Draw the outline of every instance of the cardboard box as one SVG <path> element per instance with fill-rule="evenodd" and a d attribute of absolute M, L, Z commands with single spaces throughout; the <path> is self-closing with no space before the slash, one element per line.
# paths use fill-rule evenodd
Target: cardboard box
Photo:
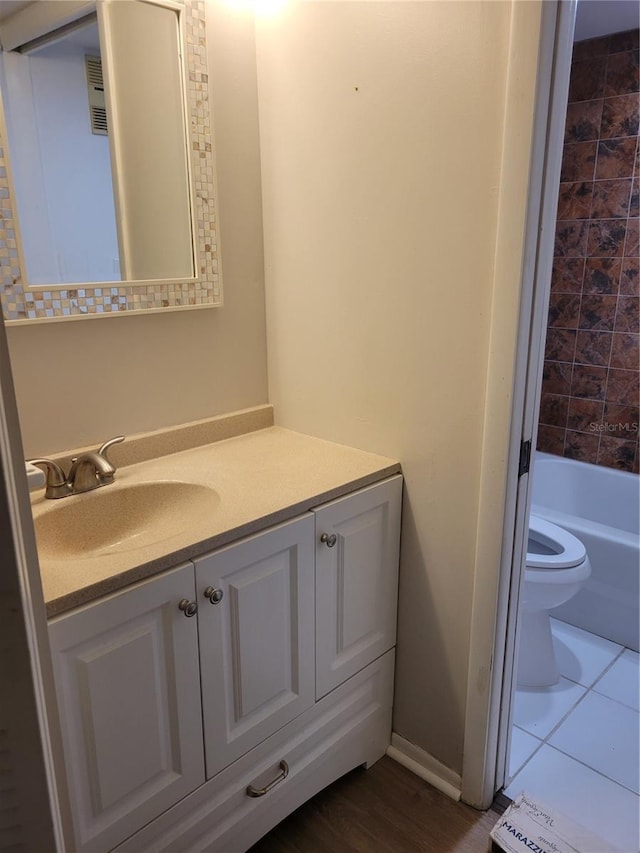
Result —
<path fill-rule="evenodd" d="M 615 848 L 588 830 L 565 817 L 539 799 L 522 792 L 507 809 L 496 824 L 490 834 L 493 843 L 490 849 L 510 853 L 618 853 Z"/>

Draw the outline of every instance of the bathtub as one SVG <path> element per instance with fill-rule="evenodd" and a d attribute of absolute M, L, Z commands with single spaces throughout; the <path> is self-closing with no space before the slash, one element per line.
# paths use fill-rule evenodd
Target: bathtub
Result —
<path fill-rule="evenodd" d="M 640 550 L 640 479 L 638 475 L 538 452 L 534 459 L 532 493 L 532 512 L 561 526 L 576 536 L 584 543 L 592 565 L 592 574 L 585 586 L 573 599 L 552 612 L 555 617 L 637 651 L 639 646 Z"/>

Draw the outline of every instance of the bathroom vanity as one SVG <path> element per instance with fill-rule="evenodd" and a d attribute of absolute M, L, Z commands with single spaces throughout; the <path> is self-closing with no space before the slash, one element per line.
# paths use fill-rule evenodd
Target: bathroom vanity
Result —
<path fill-rule="evenodd" d="M 50 615 L 50 636 L 75 836 L 73 847 L 79 851 L 243 851 L 320 789 L 356 766 L 371 764 L 383 755 L 390 741 L 402 482 L 397 462 L 274 427 L 119 469 L 116 482 L 93 496 L 95 503 L 111 489 L 124 491 L 142 483 L 198 482 L 214 484 L 218 501 L 211 505 L 208 535 L 187 531 L 135 548 L 135 538 L 121 551 L 116 542 L 67 560 L 40 553 L 43 582 Z M 42 530 L 41 517 L 59 509 L 48 505 L 92 498 L 88 495 L 53 501 L 34 500 L 35 531 Z"/>

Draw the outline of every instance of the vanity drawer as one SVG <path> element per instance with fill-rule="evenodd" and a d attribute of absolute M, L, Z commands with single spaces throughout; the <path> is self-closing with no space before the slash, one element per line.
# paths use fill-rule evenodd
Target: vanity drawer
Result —
<path fill-rule="evenodd" d="M 373 763 L 385 753 L 390 738 L 394 656 L 392 649 L 342 685 L 310 709 L 242 757 L 157 819 L 116 848 L 117 853 L 172 853 L 178 850 L 236 853 L 247 849 L 281 820 L 324 787 L 358 765 Z M 263 796 L 248 796 L 247 787 L 270 788 Z"/>

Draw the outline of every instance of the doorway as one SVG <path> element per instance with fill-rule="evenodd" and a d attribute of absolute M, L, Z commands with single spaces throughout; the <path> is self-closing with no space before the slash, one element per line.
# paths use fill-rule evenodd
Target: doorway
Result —
<path fill-rule="evenodd" d="M 607 478 L 606 469 L 621 469 L 636 480 L 613 479 L 612 495 L 627 487 L 637 494 L 637 442 L 621 418 L 619 435 L 604 435 L 607 415 L 623 417 L 622 408 L 637 411 L 637 400 L 615 400 L 622 378 L 637 392 L 638 376 L 631 370 L 637 339 L 637 250 L 633 234 L 637 226 L 638 66 L 638 25 L 636 4 L 601 2 L 579 3 L 569 93 L 562 107 L 568 118 L 559 148 L 563 148 L 551 292 L 546 294 L 549 313 L 539 342 L 532 341 L 532 353 L 546 340 L 543 375 L 536 386 L 538 447 L 551 455 L 542 465 L 577 462 L 578 477 L 584 477 L 586 464 Z M 589 610 L 600 588 L 606 597 L 606 579 L 594 575 L 593 588 L 573 605 L 559 607 L 551 621 L 554 648 L 560 676 L 558 683 L 533 687 L 515 686 L 515 675 L 504 696 L 505 748 L 500 758 L 506 796 L 513 798 L 523 789 L 594 832 L 620 850 L 638 850 L 638 681 L 637 614 L 627 637 L 619 624 L 608 630 L 600 612 L 591 620 Z M 536 494 L 535 453 L 532 462 L 534 511 L 544 513 L 543 485 L 561 490 L 567 465 L 540 476 Z M 559 501 L 552 495 L 548 517 L 558 521 Z M 599 544 L 587 541 L 595 562 L 601 559 Z M 523 632 L 514 628 L 514 659 Z M 519 588 L 510 603 L 517 608 L 524 594 Z M 593 490 L 603 492 L 601 477 Z M 596 516 L 590 524 L 603 525 Z"/>

